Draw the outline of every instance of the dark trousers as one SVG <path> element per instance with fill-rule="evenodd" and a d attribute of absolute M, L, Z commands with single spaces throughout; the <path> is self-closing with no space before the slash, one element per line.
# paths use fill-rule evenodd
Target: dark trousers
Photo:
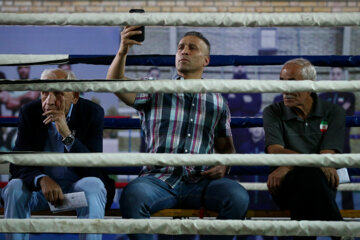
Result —
<path fill-rule="evenodd" d="M 320 168 L 297 167 L 286 175 L 283 181 L 278 195 L 273 195 L 274 200 L 280 208 L 291 210 L 291 220 L 329 220 L 333 221 L 342 220 L 341 215 L 335 200 L 336 189 L 333 189 L 329 184 L 325 176 Z"/>

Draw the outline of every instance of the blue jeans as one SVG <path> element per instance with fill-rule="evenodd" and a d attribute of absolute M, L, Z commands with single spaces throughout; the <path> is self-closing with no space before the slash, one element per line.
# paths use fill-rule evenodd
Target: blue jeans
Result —
<path fill-rule="evenodd" d="M 3 190 L 2 195 L 5 204 L 5 218 L 29 218 L 32 211 L 37 211 L 49 209 L 48 203 L 41 191 L 37 192 L 29 191 L 21 179 L 12 179 Z M 77 209 L 77 214 L 78 218 L 89 218 L 100 219 L 104 217 L 106 200 L 106 190 L 103 183 L 99 178 L 93 177 L 86 177 L 77 181 L 68 188 L 70 189 L 63 189 L 63 193 L 74 192 L 84 192 L 88 203 L 88 207 L 80 208 Z M 102 234 L 79 234 L 79 239 L 90 240 L 102 240 Z M 29 239 L 29 235 L 16 233 L 14 234 L 7 234 L 6 237 L 9 240 L 24 240 Z"/>
<path fill-rule="evenodd" d="M 144 176 L 136 179 L 129 183 L 122 193 L 120 201 L 120 206 L 123 218 L 130 218 L 139 219 L 150 218 L 150 215 L 160 210 L 170 208 L 198 209 L 203 206 L 208 210 L 219 212 L 218 219 L 244 219 L 246 213 L 248 208 L 249 200 L 248 193 L 241 185 L 234 181 L 226 178 L 212 180 L 204 179 L 196 183 L 189 183 L 182 181 L 172 188 L 166 183 L 161 180 L 151 176 Z M 153 239 L 153 235 L 141 234 L 130 235 L 130 239 L 144 240 Z M 207 239 L 232 239 L 234 236 L 206 236 Z"/>

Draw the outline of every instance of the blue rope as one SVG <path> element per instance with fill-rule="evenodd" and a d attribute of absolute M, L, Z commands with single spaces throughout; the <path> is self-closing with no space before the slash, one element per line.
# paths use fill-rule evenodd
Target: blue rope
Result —
<path fill-rule="evenodd" d="M 295 55 L 273 56 L 251 56 L 229 55 L 210 55 L 211 60 L 209 66 L 226 66 L 249 65 L 255 66 L 262 65 L 282 65 L 288 60 L 301 57 L 309 60 L 313 65 L 317 66 L 340 67 L 360 67 L 360 56 L 344 55 L 346 56 L 328 55 L 321 55 L 317 56 L 305 55 Z M 68 59 L 31 62 L 26 62 L 13 64 L 0 64 L 0 66 L 11 66 L 30 65 L 53 64 L 63 63 L 76 64 L 82 63 L 83 64 L 106 65 L 110 65 L 115 55 L 69 55 Z M 127 58 L 126 65 L 139 66 L 139 65 L 146 66 L 168 66 L 173 67 L 175 63 L 175 55 L 129 55 Z"/>
<path fill-rule="evenodd" d="M 282 65 L 288 60 L 301 57 L 309 60 L 313 65 L 318 66 L 341 67 L 360 67 L 360 56 L 354 56 L 348 55 L 344 56 L 330 55 L 322 55 L 318 56 L 304 55 L 269 56 L 250 56 L 228 55 L 210 55 L 211 60 L 209 66 L 225 66 L 248 65 Z M 127 58 L 126 65 L 158 66 L 174 66 L 175 62 L 175 55 L 129 55 Z M 115 55 L 69 55 L 69 64 L 75 64 L 80 63 L 102 65 L 110 65 Z"/>
<path fill-rule="evenodd" d="M 105 117 L 104 122 L 104 129 L 140 129 L 140 123 L 139 119 L 127 118 L 119 118 Z M 231 119 L 231 128 L 235 128 L 263 127 L 263 121 L 261 117 L 235 117 Z M 18 119 L 17 117 L 0 117 L 0 127 L 17 127 Z M 360 127 L 360 116 L 346 116 L 346 127 Z"/>

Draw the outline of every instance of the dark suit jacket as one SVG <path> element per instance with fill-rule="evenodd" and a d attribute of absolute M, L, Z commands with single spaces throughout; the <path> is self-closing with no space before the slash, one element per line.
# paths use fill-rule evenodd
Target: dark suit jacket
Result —
<path fill-rule="evenodd" d="M 73 107 L 70 120 L 68 124 L 71 131 L 75 130 L 75 141 L 71 148 L 71 153 L 102 152 L 103 131 L 104 111 L 100 106 L 88 100 L 80 98 L 78 102 Z M 14 151 L 44 151 L 45 142 L 47 138 L 48 130 L 49 125 L 45 125 L 42 121 L 46 118 L 42 116 L 41 100 L 35 100 L 25 105 L 21 108 L 19 116 L 18 133 L 14 149 Z M 22 166 L 10 164 L 10 168 L 11 178 L 21 178 L 30 191 L 40 191 L 40 186 L 34 186 L 34 178 L 39 175 L 44 173 L 43 167 Z M 104 173 L 102 168 L 94 167 L 75 167 L 74 170 L 80 178 L 92 176 L 100 178 L 103 182 L 107 191 L 107 207 L 111 206 L 115 192 L 114 181 Z"/>

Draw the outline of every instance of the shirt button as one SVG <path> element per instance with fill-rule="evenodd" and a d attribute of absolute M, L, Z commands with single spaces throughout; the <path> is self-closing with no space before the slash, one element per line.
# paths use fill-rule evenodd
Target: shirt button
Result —
<path fill-rule="evenodd" d="M 189 132 L 187 136 L 190 137 L 191 135 Z"/>
<path fill-rule="evenodd" d="M 188 151 L 186 148 L 185 150 L 186 154 Z"/>
<path fill-rule="evenodd" d="M 305 126 L 308 126 L 308 123 L 306 121 Z"/>
<path fill-rule="evenodd" d="M 192 106 L 194 107 L 195 105 L 193 102 Z"/>
<path fill-rule="evenodd" d="M 193 119 L 191 117 L 190 122 L 193 122 Z"/>

